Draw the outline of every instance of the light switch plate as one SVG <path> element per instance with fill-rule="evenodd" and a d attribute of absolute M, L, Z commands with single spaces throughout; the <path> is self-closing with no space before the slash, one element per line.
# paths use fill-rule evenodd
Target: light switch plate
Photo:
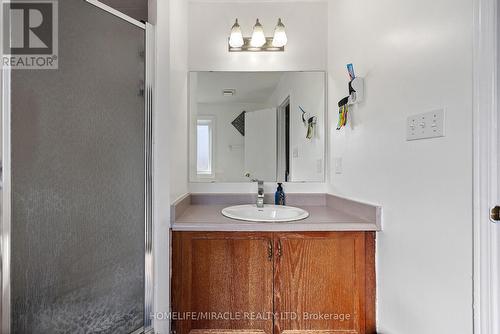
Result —
<path fill-rule="evenodd" d="M 317 173 L 320 174 L 323 172 L 323 159 L 317 159 L 316 166 Z"/>
<path fill-rule="evenodd" d="M 419 114 L 408 117 L 407 122 L 407 141 L 440 137 L 445 137 L 445 114 L 444 109 L 439 109 L 433 111 Z"/>

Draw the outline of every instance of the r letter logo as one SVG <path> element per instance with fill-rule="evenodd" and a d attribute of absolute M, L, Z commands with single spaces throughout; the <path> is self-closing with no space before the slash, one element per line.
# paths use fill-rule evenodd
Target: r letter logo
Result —
<path fill-rule="evenodd" d="M 58 21 L 57 0 L 23 1 L 13 1 L 4 2 L 3 12 L 4 32 L 3 40 L 4 48 L 3 65 L 15 69 L 58 69 Z"/>

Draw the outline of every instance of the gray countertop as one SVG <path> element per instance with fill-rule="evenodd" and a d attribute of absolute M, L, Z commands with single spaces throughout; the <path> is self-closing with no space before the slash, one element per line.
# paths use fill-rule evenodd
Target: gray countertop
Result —
<path fill-rule="evenodd" d="M 280 223 L 256 222 L 250 222 L 231 219 L 222 215 L 221 210 L 228 206 L 251 203 L 253 194 L 189 194 L 172 205 L 172 230 L 179 231 L 284 231 L 381 231 L 381 207 L 358 202 L 327 194 L 289 194 L 288 199 L 291 206 L 299 207 L 309 212 L 309 217 L 300 221 Z"/>

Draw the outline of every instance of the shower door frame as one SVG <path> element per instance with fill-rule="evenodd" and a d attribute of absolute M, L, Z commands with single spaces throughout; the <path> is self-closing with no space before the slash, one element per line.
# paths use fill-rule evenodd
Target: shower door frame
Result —
<path fill-rule="evenodd" d="M 145 187 L 144 191 L 145 209 L 145 214 L 144 218 L 145 230 L 144 248 L 145 252 L 144 283 L 144 324 L 142 328 L 130 334 L 147 333 L 154 332 L 151 316 L 153 309 L 154 288 L 153 275 L 154 258 L 153 247 L 153 130 L 154 95 L 155 31 L 154 26 L 148 23 L 143 23 L 96 0 L 83 0 L 91 5 L 95 6 L 144 30 L 145 34 L 145 71 L 144 94 L 145 102 L 144 106 L 145 118 Z M 1 183 L 0 187 L 1 199 L 0 248 L 2 301 L 0 307 L 0 333 L 10 334 L 11 316 L 11 295 L 10 291 L 11 285 L 10 279 L 11 269 L 10 265 L 11 253 L 11 69 L 3 66 L 0 61 L 1 109 L 2 125 L 2 155 L 0 163 Z M 3 23 L 0 19 L 0 53 L 3 55 Z M 3 6 L 0 2 L 0 18 L 3 17 Z"/>

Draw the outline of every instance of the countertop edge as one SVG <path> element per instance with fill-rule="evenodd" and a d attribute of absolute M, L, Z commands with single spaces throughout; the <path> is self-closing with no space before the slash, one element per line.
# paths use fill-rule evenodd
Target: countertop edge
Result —
<path fill-rule="evenodd" d="M 259 232 L 314 231 L 360 231 L 373 232 L 382 231 L 382 207 L 353 200 L 330 194 L 322 194 L 319 198 L 317 193 L 309 197 L 309 194 L 291 194 L 295 199 L 299 198 L 309 205 L 302 206 L 305 210 L 313 203 L 319 203 L 311 206 L 317 208 L 331 215 L 331 222 L 328 216 L 320 217 L 319 221 L 277 223 L 249 222 L 235 220 L 224 217 L 220 211 L 221 206 L 230 206 L 244 203 L 237 203 L 233 201 L 247 201 L 248 197 L 254 194 L 234 194 L 230 195 L 226 194 L 186 194 L 174 202 L 171 207 L 171 231 L 235 231 Z M 213 216 L 209 217 L 189 216 L 189 209 L 198 208 L 208 209 Z M 219 220 L 218 214 L 221 222 L 214 222 Z"/>
<path fill-rule="evenodd" d="M 262 223 L 242 224 L 237 222 L 233 224 L 194 223 L 176 223 L 171 228 L 172 231 L 188 231 L 221 232 L 305 232 L 309 231 L 340 232 L 377 232 L 382 230 L 374 223 L 318 223 L 304 224 L 282 223 Z"/>

